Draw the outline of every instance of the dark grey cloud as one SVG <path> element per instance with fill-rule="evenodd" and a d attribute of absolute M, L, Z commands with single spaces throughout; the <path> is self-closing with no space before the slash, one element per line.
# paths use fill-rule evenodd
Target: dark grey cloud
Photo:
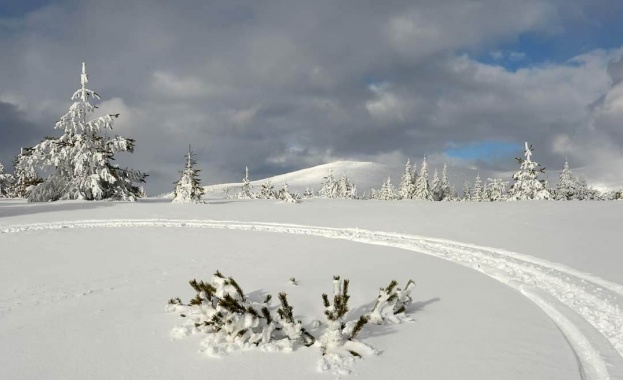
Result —
<path fill-rule="evenodd" d="M 515 169 L 512 157 L 487 161 L 452 161 L 442 153 L 451 144 L 467 144 L 478 141 L 534 142 L 540 161 L 550 167 L 561 167 L 564 156 L 571 156 L 580 167 L 599 155 L 574 154 L 570 147 L 589 145 L 597 149 L 599 139 L 615 126 L 620 114 L 610 113 L 611 122 L 595 114 L 599 97 L 611 97 L 619 68 L 613 61 L 622 55 L 616 51 L 592 51 L 570 63 L 544 65 L 513 71 L 477 62 L 473 58 L 529 33 L 547 36 L 563 34 L 579 22 L 583 23 L 617 7 L 616 1 L 584 1 L 497 0 L 465 1 L 292 1 L 85 1 L 54 1 L 20 16 L 0 20 L 0 64 L 4 71 L 0 79 L 0 99 L 10 118 L 24 122 L 14 138 L 1 140 L 0 157 L 12 156 L 23 142 L 54 133 L 53 122 L 68 109 L 70 96 L 79 84 L 80 62 L 87 61 L 92 88 L 102 95 L 101 112 L 121 113 L 114 132 L 137 139 L 135 155 L 118 155 L 118 163 L 151 172 L 147 188 L 150 193 L 166 192 L 177 177 L 189 143 L 193 145 L 206 183 L 239 180 L 246 165 L 255 178 L 337 159 L 364 159 L 396 164 L 410 157 L 419 161 L 424 154 L 442 162 L 494 172 Z"/>
<path fill-rule="evenodd" d="M 20 148 L 32 146 L 42 140 L 48 131 L 38 126 L 37 124 L 27 120 L 25 114 L 19 110 L 17 106 L 12 104 L 0 101 L 0 163 L 2 163 L 7 171 L 12 171 L 12 162 L 16 155 L 20 153 Z"/>

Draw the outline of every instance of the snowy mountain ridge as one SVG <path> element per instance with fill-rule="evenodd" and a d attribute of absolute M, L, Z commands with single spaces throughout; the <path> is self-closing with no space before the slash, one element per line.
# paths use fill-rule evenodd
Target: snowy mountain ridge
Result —
<path fill-rule="evenodd" d="M 345 161 L 336 161 L 336 162 L 324 164 L 296 171 L 262 179 L 250 181 L 256 191 L 260 189 L 262 184 L 270 180 L 276 189 L 282 188 L 283 184 L 287 184 L 292 191 L 303 192 L 308 188 L 316 191 L 321 188 L 322 179 L 331 171 L 336 178 L 346 175 L 356 184 L 360 193 L 367 191 L 372 187 L 377 189 L 392 171 L 392 168 L 382 164 L 371 162 Z M 237 183 L 229 183 L 204 186 L 206 195 L 211 196 L 222 196 L 228 189 L 231 194 L 239 192 L 243 182 Z M 400 179 L 395 177 L 394 182 Z M 252 171 L 249 176 L 253 177 Z"/>

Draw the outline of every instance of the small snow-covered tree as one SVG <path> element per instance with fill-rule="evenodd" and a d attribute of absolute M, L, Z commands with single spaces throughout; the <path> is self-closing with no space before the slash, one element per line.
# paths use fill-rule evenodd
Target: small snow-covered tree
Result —
<path fill-rule="evenodd" d="M 204 194 L 204 190 L 200 183 L 199 175 L 200 169 L 195 169 L 196 161 L 194 158 L 194 154 L 189 145 L 189 150 L 186 156 L 186 162 L 185 169 L 181 173 L 181 178 L 175 182 L 176 186 L 174 193 L 173 203 L 201 203 L 201 198 Z"/>
<path fill-rule="evenodd" d="M 263 199 L 277 199 L 278 194 L 275 190 L 271 180 L 267 179 L 261 186 L 262 186 L 262 188 L 258 196 L 258 198 Z"/>
<path fill-rule="evenodd" d="M 405 170 L 402 176 L 398 192 L 400 199 L 412 199 L 415 192 L 415 187 L 413 175 L 413 170 L 409 159 L 405 166 Z"/>
<path fill-rule="evenodd" d="M 546 200 L 551 198 L 550 193 L 542 181 L 538 179 L 538 173 L 544 173 L 545 168 L 540 166 L 537 162 L 532 161 L 532 154 L 533 148 L 525 142 L 524 158 L 516 158 L 520 165 L 520 170 L 513 175 L 513 179 L 515 182 L 511 187 L 509 191 L 509 196 L 508 200 L 530 200 L 535 199 Z"/>
<path fill-rule="evenodd" d="M 433 196 L 431 190 L 428 177 L 428 165 L 425 156 L 421 165 L 420 172 L 416 179 L 415 186 L 415 190 L 413 198 L 421 200 L 433 200 Z"/>
<path fill-rule="evenodd" d="M 278 193 L 278 199 L 285 203 L 299 203 L 300 201 L 300 196 L 297 194 L 293 194 L 289 192 L 288 186 L 285 182 L 283 186 L 283 187 Z"/>
<path fill-rule="evenodd" d="M 144 182 L 146 174 L 135 170 L 123 169 L 111 162 L 117 152 L 134 152 L 135 140 L 118 136 L 111 137 L 106 134 L 100 135 L 102 131 L 111 130 L 115 119 L 119 114 L 103 116 L 87 121 L 87 115 L 94 112 L 96 107 L 90 103 L 90 99 L 100 99 L 99 95 L 85 86 L 88 82 L 85 63 L 82 63 L 81 86 L 72 96 L 73 103 L 68 112 L 56 123 L 55 128 L 63 130 L 63 135 L 58 138 L 49 137 L 29 150 L 29 154 L 21 158 L 17 170 L 29 171 L 35 167 L 52 172 L 44 181 L 32 189 L 27 200 L 32 202 L 71 199 L 98 200 L 105 199 L 127 200 L 134 201 L 140 196 L 140 188 L 133 183 Z"/>
<path fill-rule="evenodd" d="M 243 184 L 241 190 L 236 196 L 236 198 L 241 199 L 253 199 L 256 197 L 255 196 L 252 191 L 252 187 L 249 178 L 249 172 L 248 167 L 245 167 L 245 176 L 243 179 Z"/>
<path fill-rule="evenodd" d="M 398 195 L 396 192 L 391 180 L 391 176 L 388 176 L 388 177 L 383 184 L 381 188 L 377 193 L 376 195 L 376 199 L 383 200 L 396 200 L 398 199 Z"/>
<path fill-rule="evenodd" d="M 312 198 L 314 197 L 314 193 L 313 189 L 307 188 L 306 189 L 304 193 L 303 192 L 303 197 L 307 199 Z"/>
<path fill-rule="evenodd" d="M 485 187 L 485 198 L 489 201 L 495 202 L 496 201 L 501 201 L 506 200 L 506 187 L 509 183 L 498 178 L 494 179 L 488 178 L 487 183 Z"/>
<path fill-rule="evenodd" d="M 11 196 L 13 185 L 14 187 L 14 176 L 4 171 L 4 166 L 0 162 L 0 197 L 6 197 Z"/>
<path fill-rule="evenodd" d="M 482 202 L 483 200 L 483 188 L 481 179 L 479 175 L 480 174 L 478 174 L 475 180 L 474 187 L 471 196 L 471 200 L 477 202 Z"/>

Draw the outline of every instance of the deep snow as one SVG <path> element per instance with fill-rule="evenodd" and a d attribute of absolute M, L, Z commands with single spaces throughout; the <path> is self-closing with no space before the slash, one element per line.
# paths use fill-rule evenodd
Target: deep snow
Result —
<path fill-rule="evenodd" d="M 186 282 L 192 278 L 207 279 L 217 269 L 236 278 L 246 291 L 257 295 L 287 291 L 297 314 L 308 324 L 323 315 L 320 294 L 331 290 L 331 276 L 337 273 L 351 280 L 353 319 L 374 300 L 378 289 L 394 277 L 401 283 L 412 277 L 418 285 L 413 294 L 416 305 L 409 311 L 416 323 L 370 329 L 361 339 L 383 353 L 358 362 L 353 368 L 360 378 L 526 379 L 621 378 L 621 282 L 621 258 L 617 250 L 623 242 L 616 229 L 621 225 L 623 202 L 555 202 L 457 203 L 313 200 L 294 205 L 265 201 L 213 201 L 205 205 L 177 205 L 149 199 L 138 203 L 78 202 L 31 204 L 10 200 L 0 201 L 0 378 L 195 378 L 210 377 L 242 378 L 331 377 L 316 371 L 317 351 L 302 348 L 291 354 L 250 352 L 212 360 L 196 352 L 201 348 L 196 337 L 172 341 L 168 335 L 180 318 L 164 312 L 165 301 L 177 295 L 186 301 L 194 294 Z M 287 283 L 292 276 L 301 282 L 297 287 Z"/>

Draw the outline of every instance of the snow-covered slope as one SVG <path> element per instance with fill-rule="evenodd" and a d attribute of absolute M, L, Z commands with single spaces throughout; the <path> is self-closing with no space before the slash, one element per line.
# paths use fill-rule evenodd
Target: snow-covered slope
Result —
<path fill-rule="evenodd" d="M 385 165 L 372 162 L 342 161 L 338 161 L 276 176 L 252 181 L 255 191 L 259 191 L 263 183 L 270 179 L 276 189 L 282 188 L 283 184 L 287 184 L 291 190 L 298 192 L 303 192 L 308 188 L 317 191 L 321 188 L 322 178 L 332 171 L 334 176 L 338 178 L 343 175 L 347 175 L 356 185 L 360 194 L 367 191 L 371 188 L 380 188 L 381 184 L 387 177 L 391 173 L 391 169 Z M 213 197 L 222 197 L 227 189 L 233 194 L 241 190 L 242 183 L 229 183 L 225 184 L 211 185 L 205 187 L 206 195 Z M 393 178 L 394 183 L 398 183 L 400 178 Z"/>
<path fill-rule="evenodd" d="M 0 200 L 0 379 L 205 378 L 207 373 L 216 378 L 286 379 L 296 373 L 299 379 L 332 379 L 330 374 L 317 372 L 318 351 L 302 348 L 288 354 L 257 351 L 233 354 L 215 361 L 196 352 L 202 349 L 197 339 L 170 340 L 171 329 L 183 319 L 179 315 L 163 313 L 167 299 L 178 296 L 186 301 L 194 295 L 187 282 L 193 278 L 208 280 L 216 268 L 236 278 L 255 301 L 267 293 L 288 292 L 296 314 L 315 335 L 323 328 L 314 328 L 313 319 L 322 317 L 321 293 L 331 291 L 330 278 L 338 273 L 351 280 L 351 319 L 370 309 L 378 288 L 394 277 L 402 283 L 412 277 L 418 285 L 413 295 L 416 302 L 408 311 L 415 323 L 392 326 L 371 326 L 360 338 L 383 352 L 356 362 L 352 369 L 359 379 L 546 379 L 623 380 L 623 279 L 619 251 L 623 238 L 617 231 L 623 222 L 622 202 L 526 202 L 470 203 L 402 201 L 394 202 L 313 199 L 296 205 L 267 201 L 211 200 L 209 204 L 177 205 L 164 200 L 147 199 L 137 203 L 91 202 L 62 202 L 31 204 L 15 200 Z M 291 276 L 299 281 L 298 287 L 287 283 Z"/>

